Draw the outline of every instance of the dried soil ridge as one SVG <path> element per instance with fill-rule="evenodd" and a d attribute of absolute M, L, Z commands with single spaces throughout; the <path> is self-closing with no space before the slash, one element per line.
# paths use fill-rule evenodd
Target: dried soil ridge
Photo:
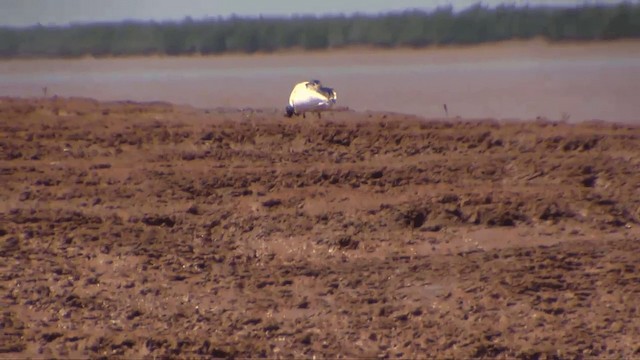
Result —
<path fill-rule="evenodd" d="M 124 356 L 128 357 L 183 356 L 245 357 L 252 356 L 365 356 L 414 357 L 429 354 L 440 357 L 630 357 L 639 356 L 636 294 L 640 293 L 640 128 L 612 123 L 505 122 L 427 120 L 401 114 L 342 112 L 311 121 L 285 120 L 277 110 L 245 111 L 195 109 L 168 104 L 102 103 L 85 99 L 1 99 L 0 104 L 0 250 L 1 356 Z"/>

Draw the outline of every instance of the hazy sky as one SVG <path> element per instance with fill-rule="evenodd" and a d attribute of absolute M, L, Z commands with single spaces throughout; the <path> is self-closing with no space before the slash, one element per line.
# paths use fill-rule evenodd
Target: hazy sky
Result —
<path fill-rule="evenodd" d="M 71 23 L 83 23 L 101 21 L 118 21 L 127 19 L 146 20 L 180 20 L 188 16 L 196 20 L 208 17 L 227 17 L 234 13 L 243 16 L 289 16 L 295 14 L 313 14 L 317 15 L 342 13 L 349 14 L 356 12 L 375 13 L 416 8 L 429 10 L 437 7 L 451 4 L 458 11 L 478 2 L 479 0 L 318 0 L 311 1 L 305 0 L 0 0 L 0 26 L 27 26 L 39 23 L 43 25 L 65 25 Z M 567 5 L 620 3 L 620 0 L 482 0 L 482 4 L 493 6 L 502 3 L 522 5 L 528 4 Z M 632 2 L 637 4 L 640 0 L 632 0 Z"/>

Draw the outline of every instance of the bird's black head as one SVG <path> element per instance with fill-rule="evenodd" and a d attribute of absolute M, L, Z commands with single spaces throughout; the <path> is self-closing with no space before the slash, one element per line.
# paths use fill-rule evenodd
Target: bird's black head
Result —
<path fill-rule="evenodd" d="M 288 117 L 292 117 L 294 115 L 295 111 L 292 105 L 287 105 L 285 111 L 286 111 L 285 115 Z"/>

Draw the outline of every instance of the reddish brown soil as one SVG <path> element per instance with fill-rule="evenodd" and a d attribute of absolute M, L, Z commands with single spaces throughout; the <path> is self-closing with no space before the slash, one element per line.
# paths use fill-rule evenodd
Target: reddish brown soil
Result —
<path fill-rule="evenodd" d="M 286 119 L 277 111 L 200 110 L 167 104 L 103 103 L 81 99 L 18 100 L 0 99 L 0 357 L 199 356 L 234 357 L 260 356 L 329 357 L 564 357 L 633 358 L 640 354 L 640 128 L 620 124 L 427 120 L 396 114 L 342 112 L 304 119 Z"/>

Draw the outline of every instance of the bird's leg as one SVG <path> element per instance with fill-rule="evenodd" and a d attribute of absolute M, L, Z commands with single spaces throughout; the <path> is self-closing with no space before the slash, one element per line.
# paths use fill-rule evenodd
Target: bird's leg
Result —
<path fill-rule="evenodd" d="M 321 119 L 321 114 L 322 113 L 318 112 L 317 111 L 318 119 Z"/>
<path fill-rule="evenodd" d="M 306 113 L 301 114 L 303 115 L 303 119 L 306 119 Z"/>

